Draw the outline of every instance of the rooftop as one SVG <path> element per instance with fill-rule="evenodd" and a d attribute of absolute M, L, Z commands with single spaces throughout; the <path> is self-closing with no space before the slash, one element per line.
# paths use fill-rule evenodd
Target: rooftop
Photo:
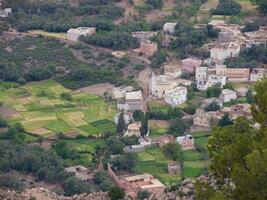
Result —
<path fill-rule="evenodd" d="M 133 100 L 136 99 L 134 100 L 138 100 L 142 99 L 142 93 L 140 89 L 139 91 L 127 92 L 126 95 L 126 100 L 131 100 L 129 99 Z"/>

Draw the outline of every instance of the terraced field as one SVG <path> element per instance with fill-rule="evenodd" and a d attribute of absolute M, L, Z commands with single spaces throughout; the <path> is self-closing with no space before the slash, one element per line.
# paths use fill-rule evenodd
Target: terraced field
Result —
<path fill-rule="evenodd" d="M 94 95 L 75 91 L 64 88 L 63 86 L 52 80 L 48 80 L 36 83 L 30 83 L 24 86 L 19 86 L 7 88 L 3 83 L 0 87 L 0 100 L 6 109 L 0 113 L 7 117 L 11 123 L 20 122 L 27 132 L 37 135 L 50 138 L 51 137 L 55 137 L 58 133 L 62 133 L 68 136 L 68 135 L 99 136 L 101 133 L 115 130 L 115 125 L 112 119 L 116 112 L 116 107 L 114 103 L 108 103 L 99 97 Z M 71 100 L 66 100 L 60 96 L 63 93 L 67 93 L 71 95 Z M 13 110 L 10 115 L 6 115 L 7 110 Z"/>

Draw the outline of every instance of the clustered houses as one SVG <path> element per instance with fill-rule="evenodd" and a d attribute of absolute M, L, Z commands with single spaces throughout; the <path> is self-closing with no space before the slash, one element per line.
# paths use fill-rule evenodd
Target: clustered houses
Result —
<path fill-rule="evenodd" d="M 206 112 L 202 109 L 200 108 L 196 110 L 196 112 L 193 117 L 193 124 L 196 126 L 207 127 L 211 127 L 213 120 L 214 122 L 218 120 L 222 117 L 221 113 L 215 112 Z"/>
<path fill-rule="evenodd" d="M 153 176 L 147 173 L 142 174 L 138 175 L 118 176 L 117 176 L 113 170 L 111 165 L 108 162 L 108 173 L 109 175 L 116 184 L 123 189 L 124 189 L 127 194 L 133 198 L 136 198 L 137 196 L 138 191 L 145 190 L 151 193 L 161 192 L 164 191 L 165 187 L 160 181 Z"/>
<path fill-rule="evenodd" d="M 179 85 L 181 83 L 179 78 L 177 78 L 170 76 L 166 75 L 162 75 L 156 76 L 153 72 L 150 77 L 149 84 L 149 93 L 151 97 L 159 98 L 165 100 L 165 102 L 174 107 L 185 102 L 187 99 L 187 88 Z"/>
<path fill-rule="evenodd" d="M 96 28 L 94 27 L 80 27 L 78 28 L 72 28 L 67 31 L 67 36 L 68 40 L 76 42 L 77 40 L 78 42 L 79 37 L 82 36 L 87 36 L 92 35 L 96 33 Z"/>

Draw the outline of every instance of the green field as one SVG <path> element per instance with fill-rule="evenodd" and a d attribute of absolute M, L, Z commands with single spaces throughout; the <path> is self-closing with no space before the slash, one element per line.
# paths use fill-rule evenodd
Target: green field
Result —
<path fill-rule="evenodd" d="M 112 121 L 116 111 L 116 107 L 114 103 L 109 103 L 97 96 L 85 93 L 78 92 L 67 89 L 53 80 L 48 80 L 44 81 L 30 83 L 24 86 L 20 86 L 9 83 L 0 83 L 0 101 L 4 103 L 4 107 L 11 109 L 14 113 L 9 116 L 8 118 L 11 123 L 19 122 L 22 124 L 26 131 L 35 135 L 47 137 L 53 137 L 60 133 L 68 134 L 68 133 L 87 136 L 99 136 L 101 133 L 115 130 L 115 125 Z M 72 100 L 70 101 L 62 99 L 60 96 L 63 92 L 71 94 Z M 4 115 L 8 113 L 0 113 Z"/>
<path fill-rule="evenodd" d="M 166 185 L 170 186 L 171 185 L 179 183 L 181 181 L 181 177 L 177 175 L 172 175 L 168 174 L 167 169 L 168 162 L 172 160 L 166 158 L 161 149 L 156 147 L 152 147 L 154 148 L 147 149 L 143 152 L 138 153 L 138 161 L 134 171 L 137 173 L 149 173 L 155 176 L 156 177 Z M 184 156 L 185 158 L 183 170 L 183 176 L 186 177 L 195 177 L 200 175 L 203 173 L 205 164 L 204 160 L 202 160 L 202 155 L 198 152 L 194 150 L 189 150 L 191 151 L 184 151 Z"/>

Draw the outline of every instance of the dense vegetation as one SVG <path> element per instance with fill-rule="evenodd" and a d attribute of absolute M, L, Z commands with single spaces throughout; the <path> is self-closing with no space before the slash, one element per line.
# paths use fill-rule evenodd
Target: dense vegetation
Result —
<path fill-rule="evenodd" d="M 7 81 L 15 81 L 21 83 L 25 83 L 31 81 L 38 81 L 46 79 L 53 78 L 68 88 L 77 88 L 86 86 L 94 83 L 107 82 L 118 84 L 123 82 L 120 69 L 126 65 L 125 61 L 113 58 L 112 55 L 102 53 L 95 56 L 89 47 L 79 46 L 74 46 L 75 50 L 79 50 L 86 53 L 86 56 L 90 56 L 91 63 L 86 63 L 75 58 L 71 51 L 62 43 L 56 40 L 39 37 L 28 37 L 21 39 L 17 39 L 4 43 L 0 43 L 0 79 Z M 96 61 L 100 59 L 104 60 L 104 65 L 99 66 Z"/>
<path fill-rule="evenodd" d="M 10 20 L 13 25 L 16 26 L 19 31 L 25 31 L 33 29 L 41 29 L 52 32 L 66 32 L 69 28 L 81 26 L 96 26 L 98 30 L 110 30 L 112 26 L 111 20 L 121 16 L 123 14 L 124 10 L 115 6 L 112 1 L 92 0 L 87 0 L 81 1 L 79 7 L 72 7 L 67 3 L 63 3 L 49 2 L 43 1 L 39 2 L 27 0 L 20 0 L 19 2 L 15 0 L 8 0 L 6 5 L 13 8 L 14 14 Z"/>
<path fill-rule="evenodd" d="M 234 124 L 214 129 L 208 146 L 211 162 L 211 170 L 223 186 L 216 189 L 215 191 L 210 185 L 201 183 L 197 184 L 197 199 L 217 199 L 214 197 L 221 197 L 218 199 L 225 200 L 239 199 L 241 200 L 252 199 L 259 200 L 267 198 L 266 186 L 267 153 L 266 144 L 267 130 L 266 126 L 267 122 L 267 115 L 266 111 L 267 107 L 266 100 L 267 95 L 266 91 L 267 83 L 266 79 L 263 81 L 256 84 L 255 88 L 257 93 L 255 97 L 256 104 L 252 106 L 253 116 L 254 121 L 259 123 L 261 125 L 260 129 L 254 129 L 249 121 L 243 117 L 236 119 Z M 227 183 L 227 179 L 233 183 Z"/>
<path fill-rule="evenodd" d="M 243 67 L 248 68 L 252 68 L 261 67 L 263 63 L 264 64 L 267 64 L 267 48 L 263 45 L 252 45 L 252 47 L 251 48 L 247 48 L 243 51 L 240 53 L 239 57 L 227 58 L 225 61 L 225 63 L 228 67 L 233 68 L 241 68 Z"/>
<path fill-rule="evenodd" d="M 241 9 L 241 8 L 240 4 L 233 0 L 219 0 L 219 4 L 216 9 L 215 9 L 211 12 L 215 15 L 236 15 L 240 13 Z"/>

